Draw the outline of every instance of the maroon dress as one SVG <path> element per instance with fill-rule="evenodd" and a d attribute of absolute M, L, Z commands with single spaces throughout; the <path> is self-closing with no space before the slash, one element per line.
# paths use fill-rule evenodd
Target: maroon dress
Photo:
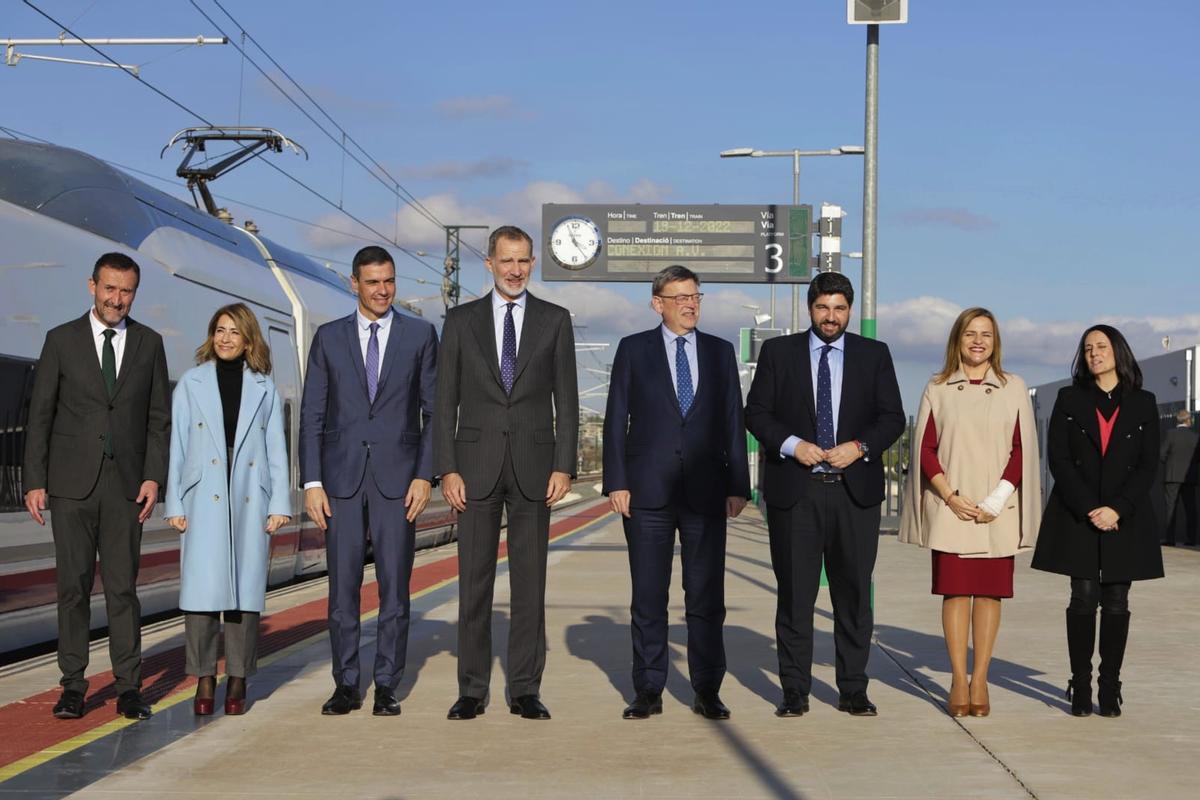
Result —
<path fill-rule="evenodd" d="M 972 595 L 1006 598 L 1013 597 L 1014 556 L 991 558 L 964 558 L 957 554 L 932 550 L 932 593 L 947 596 Z M 938 435 L 934 421 L 931 415 L 923 432 L 920 467 L 925 478 L 929 480 L 944 472 L 937 455 Z M 1014 427 L 1011 454 L 1002 476 L 1015 486 L 1019 485 L 1022 473 L 1022 456 L 1019 419 Z M 970 381 L 974 384 L 981 381 Z"/>

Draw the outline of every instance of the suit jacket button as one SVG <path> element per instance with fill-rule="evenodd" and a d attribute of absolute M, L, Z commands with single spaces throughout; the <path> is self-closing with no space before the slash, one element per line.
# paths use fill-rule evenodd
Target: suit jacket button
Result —
<path fill-rule="evenodd" d="M 247 497 L 245 497 L 245 503 L 250 503 L 250 499 L 247 495 Z"/>
<path fill-rule="evenodd" d="M 989 394 L 993 391 L 992 390 L 989 386 L 989 388 L 985 389 L 985 394 Z"/>
<path fill-rule="evenodd" d="M 213 498 L 214 502 L 215 502 L 219 501 L 220 497 L 218 496 L 220 495 L 214 494 Z"/>
<path fill-rule="evenodd" d="M 375 414 L 371 413 L 368 416 L 369 421 L 374 419 L 374 415 Z"/>
<path fill-rule="evenodd" d="M 964 391 L 965 387 L 960 383 L 957 388 L 958 391 Z"/>
<path fill-rule="evenodd" d="M 204 426 L 203 422 L 198 422 L 197 424 L 198 428 L 203 428 Z"/>
<path fill-rule="evenodd" d="M 218 464 L 218 460 L 217 458 L 213 458 L 211 461 L 211 462 L 213 465 L 217 465 Z"/>
<path fill-rule="evenodd" d="M 365 447 L 368 446 L 368 442 L 366 440 L 362 440 L 364 441 L 361 441 L 361 445 Z"/>
<path fill-rule="evenodd" d="M 98 437 L 99 440 L 103 440 L 105 438 L 104 434 L 99 434 Z"/>
<path fill-rule="evenodd" d="M 109 404 L 108 406 L 108 410 L 112 411 L 115 408 L 113 404 Z"/>

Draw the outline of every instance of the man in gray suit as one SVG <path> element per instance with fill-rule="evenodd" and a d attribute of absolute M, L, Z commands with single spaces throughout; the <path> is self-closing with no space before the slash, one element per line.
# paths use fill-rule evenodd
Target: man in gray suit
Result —
<path fill-rule="evenodd" d="M 43 511 L 49 506 L 55 547 L 59 637 L 58 656 L 63 692 L 52 713 L 62 720 L 83 716 L 89 653 L 90 607 L 97 552 L 108 617 L 110 657 L 116 685 L 118 713 L 130 719 L 147 719 L 152 711 L 141 695 L 140 605 L 136 592 L 142 524 L 150 516 L 166 478 L 170 427 L 170 398 L 165 352 L 160 334 L 128 317 L 140 280 L 139 266 L 125 253 L 106 253 L 97 260 L 88 286 L 95 302 L 85 315 L 48 331 L 36 369 L 27 426 L 23 471 L 26 508 L 37 523 L 44 525 Z"/>
<path fill-rule="evenodd" d="M 1197 544 L 1197 496 L 1200 467 L 1200 434 L 1192 429 L 1191 412 L 1181 409 L 1176 415 L 1176 427 L 1166 432 L 1161 443 L 1161 460 L 1163 467 L 1166 513 L 1165 539 L 1163 544 L 1176 545 L 1176 533 L 1182 527 L 1184 543 L 1193 546 Z"/>
<path fill-rule="evenodd" d="M 444 324 L 434 420 L 434 462 L 446 501 L 459 512 L 459 698 L 448 712 L 449 719 L 472 719 L 483 712 L 487 702 L 491 665 L 491 614 L 501 515 L 506 510 L 511 602 L 511 620 L 508 647 L 508 685 L 511 713 L 530 719 L 549 719 L 549 712 L 538 698 L 546 651 L 544 611 L 550 508 L 567 493 L 575 471 L 578 418 L 578 397 L 573 332 L 568 310 L 535 298 L 526 291 L 534 263 L 531 237 L 519 228 L 505 225 L 491 233 L 485 265 L 494 278 L 494 290 L 481 299 L 449 310 Z"/>

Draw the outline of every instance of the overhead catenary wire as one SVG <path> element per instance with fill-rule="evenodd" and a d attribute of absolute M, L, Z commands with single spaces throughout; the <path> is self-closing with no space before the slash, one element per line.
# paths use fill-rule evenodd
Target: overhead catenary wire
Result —
<path fill-rule="evenodd" d="M 390 238 L 357 216 L 343 208 L 321 193 L 272 162 L 263 160 L 265 164 L 327 204 L 334 208 L 405 254 L 441 278 L 443 271 L 420 258 L 416 253 Z M 213 122 L 140 76 L 122 68 L 123 72 L 184 112 L 208 126 L 213 127 Z M 25 5 L 53 24 L 61 31 L 75 38 L 83 40 L 66 25 L 43 10 L 30 0 L 22 0 Z M 85 45 L 106 61 L 118 67 L 122 66 L 97 47 L 85 41 Z"/>
<path fill-rule="evenodd" d="M 214 26 L 271 85 L 300 112 L 346 156 L 348 156 L 384 187 L 399 197 L 419 214 L 438 227 L 444 227 L 443 223 L 405 188 L 344 129 L 263 47 L 219 2 L 215 3 L 246 37 L 308 100 L 337 130 L 340 136 L 329 131 L 267 71 L 225 32 L 221 25 L 194 0 L 188 0 L 203 18 Z M 348 149 L 345 142 L 351 142 L 372 163 L 374 169 Z"/>
<path fill-rule="evenodd" d="M 240 30 L 243 44 L 248 39 L 264 56 L 340 134 L 340 139 L 327 131 L 285 90 L 245 52 L 244 46 L 233 45 L 242 55 L 244 61 L 249 60 L 252 66 L 315 125 L 337 146 L 369 174 L 395 195 L 398 200 L 410 206 L 419 214 L 436 226 L 445 229 L 446 224 L 388 171 L 386 167 L 359 143 L 291 73 L 231 14 L 219 0 L 212 0 L 214 5 Z M 199 13 L 233 43 L 233 39 L 227 35 L 217 22 L 200 8 L 196 0 L 188 0 Z M 351 153 L 346 146 L 347 142 L 355 147 L 371 164 L 374 168 L 369 167 Z M 485 253 L 470 243 L 463 242 L 463 246 L 482 260 L 487 258 Z"/>
<path fill-rule="evenodd" d="M 333 124 L 343 136 L 343 150 L 345 150 L 345 141 L 349 141 L 395 186 L 397 194 L 434 223 L 440 227 L 446 226 L 414 195 L 408 190 L 339 123 L 326 110 L 263 46 L 218 0 L 213 0 L 214 3 L 230 21 L 240 29 L 244 37 L 249 39 L 255 46 L 304 96 L 321 114 Z M 191 4 L 196 5 L 195 0 Z"/>

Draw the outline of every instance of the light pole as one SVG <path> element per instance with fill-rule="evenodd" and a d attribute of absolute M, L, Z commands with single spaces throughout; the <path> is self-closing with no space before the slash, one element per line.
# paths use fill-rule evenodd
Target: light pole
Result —
<path fill-rule="evenodd" d="M 749 157 L 787 157 L 792 159 L 793 195 L 792 202 L 794 206 L 800 204 L 800 159 L 805 157 L 855 155 L 862 155 L 866 149 L 860 145 L 844 145 L 839 147 L 820 150 L 802 150 L 798 149 L 773 151 L 762 150 L 751 148 L 736 148 L 720 152 L 721 158 Z M 791 332 L 798 332 L 801 315 L 800 284 L 793 284 L 792 293 Z M 770 284 L 770 315 L 775 319 L 775 285 Z"/>

